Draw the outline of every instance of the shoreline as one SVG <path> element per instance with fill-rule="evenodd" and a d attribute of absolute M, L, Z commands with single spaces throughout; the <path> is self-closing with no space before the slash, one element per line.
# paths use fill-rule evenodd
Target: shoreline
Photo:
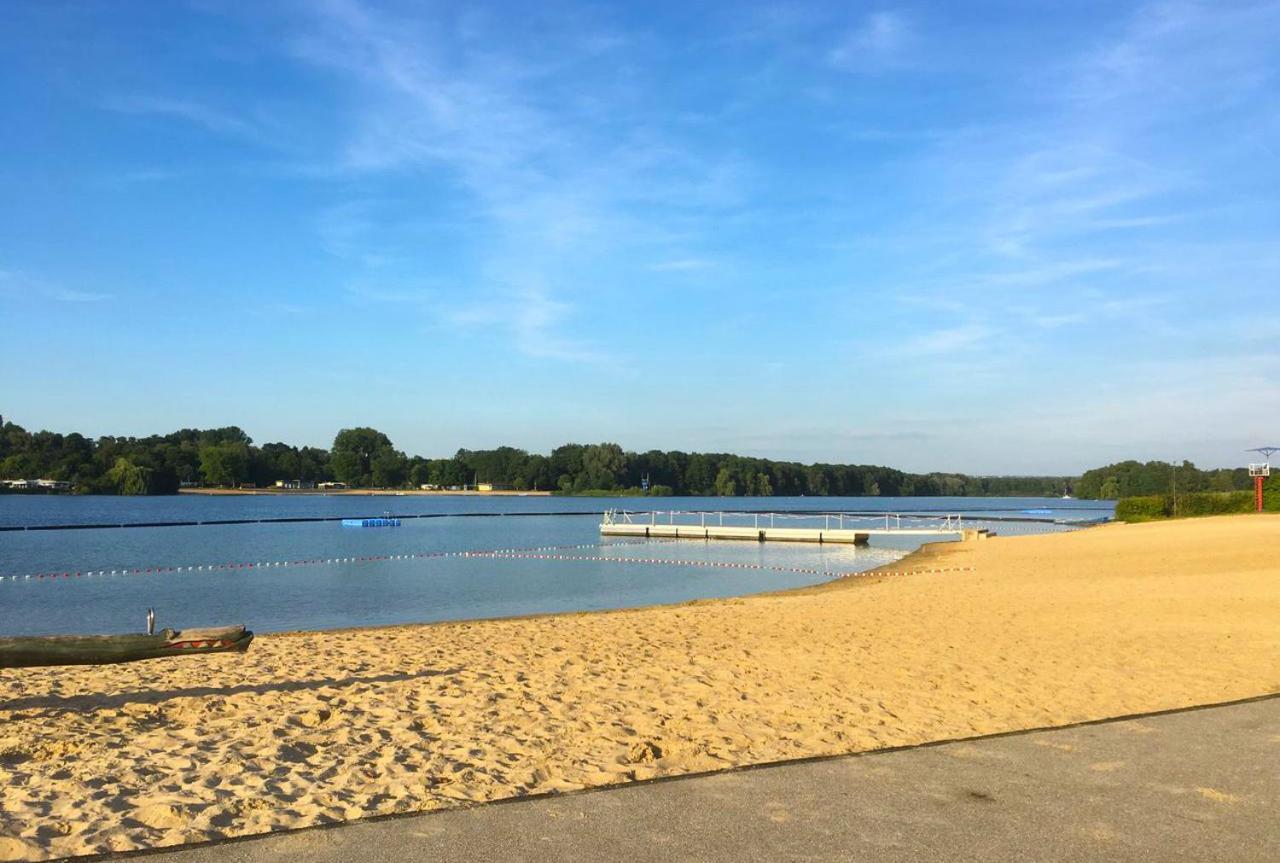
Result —
<path fill-rule="evenodd" d="M 246 489 L 198 488 L 180 488 L 177 495 L 220 496 L 358 496 L 381 497 L 437 496 L 456 497 L 552 497 L 552 491 L 530 491 L 499 490 L 487 491 L 461 490 L 457 491 L 410 489 L 398 490 L 390 489 L 294 489 L 272 488 Z"/>
<path fill-rule="evenodd" d="M 873 584 L 895 577 L 910 577 L 897 574 L 895 569 L 917 558 L 926 559 L 941 556 L 935 551 L 926 551 L 933 546 L 960 545 L 959 541 L 940 541 L 925 544 L 891 563 L 842 577 L 830 578 L 811 584 L 718 597 L 704 597 L 671 602 L 614 608 L 582 609 L 497 616 L 383 624 L 370 626 L 341 627 L 332 629 L 305 629 L 264 632 L 256 637 L 284 637 L 364 633 L 462 625 L 526 621 L 583 616 L 604 616 L 628 613 L 701 606 L 762 597 L 784 597 L 794 595 L 804 595 L 832 590 L 856 589 L 856 585 Z"/>
<path fill-rule="evenodd" d="M 926 545 L 886 568 L 896 571 L 940 562 L 974 567 L 972 572 L 860 576 L 781 591 L 639 608 L 262 635 L 246 654 L 115 666 L 17 670 L 0 673 L 0 761 L 13 780 L 0 794 L 0 860 L 135 850 L 745 766 L 764 762 L 834 755 L 1220 702 L 1280 691 L 1280 586 L 1280 515 L 1103 526 L 1075 532 Z"/>

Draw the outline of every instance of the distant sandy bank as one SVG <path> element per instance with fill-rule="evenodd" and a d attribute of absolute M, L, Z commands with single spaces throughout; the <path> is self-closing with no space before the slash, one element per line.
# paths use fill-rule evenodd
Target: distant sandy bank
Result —
<path fill-rule="evenodd" d="M 626 611 L 259 637 L 249 654 L 109 667 L 0 671 L 0 766 L 9 782 L 0 789 L 0 860 L 144 848 L 789 758 L 849 752 L 1223 701 L 1280 691 L 1280 515 L 1109 526 L 1076 532 L 933 546 L 892 569 L 973 567 L 975 571 L 852 579 L 792 592 Z"/>

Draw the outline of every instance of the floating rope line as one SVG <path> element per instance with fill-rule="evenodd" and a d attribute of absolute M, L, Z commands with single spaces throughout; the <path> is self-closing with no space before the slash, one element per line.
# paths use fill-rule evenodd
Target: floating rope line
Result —
<path fill-rule="evenodd" d="M 178 566 L 160 566 L 0 575 L 0 582 L 37 581 L 60 581 L 85 578 L 106 578 L 127 576 L 307 567 L 404 560 L 457 558 L 538 560 L 561 562 L 588 562 L 762 571 L 841 578 L 872 575 L 931 574 L 974 571 L 974 567 L 959 567 L 892 571 L 878 570 L 843 572 L 806 567 L 783 566 L 744 562 L 570 554 L 564 552 L 600 548 L 599 544 L 578 544 L 505 549 L 419 552 L 390 555 L 369 555 L 270 561 L 235 562 Z M 634 546 L 650 544 L 680 544 L 679 540 L 651 539 L 613 544 Z"/>
<path fill-rule="evenodd" d="M 219 571 L 331 565 L 352 563 L 435 558 L 483 557 L 503 553 L 542 552 L 596 548 L 595 544 L 564 545 L 467 551 L 451 551 L 417 552 L 393 555 L 369 555 L 270 561 L 233 562 L 176 566 L 154 566 L 110 569 L 102 568 L 77 571 L 59 571 L 4 575 L 0 575 L 0 582 L 8 581 L 49 580 L 171 573 Z M 629 545 L 653 544 L 661 542 L 675 542 L 675 540 L 653 539 L 625 543 Z"/>

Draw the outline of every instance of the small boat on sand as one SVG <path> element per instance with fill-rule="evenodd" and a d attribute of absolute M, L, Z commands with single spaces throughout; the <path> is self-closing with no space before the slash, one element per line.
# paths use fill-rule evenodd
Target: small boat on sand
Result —
<path fill-rule="evenodd" d="M 158 634 L 14 637 L 0 637 L 0 668 L 15 668 L 45 666 L 110 664 L 160 658 L 246 651 L 255 636 L 242 625 L 228 627 L 176 630 L 166 629 Z"/>

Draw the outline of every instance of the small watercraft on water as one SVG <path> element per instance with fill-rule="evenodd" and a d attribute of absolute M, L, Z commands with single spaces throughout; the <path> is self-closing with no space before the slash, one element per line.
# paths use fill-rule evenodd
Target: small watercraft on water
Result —
<path fill-rule="evenodd" d="M 379 517 L 373 518 L 342 519 L 342 526 L 347 527 L 397 527 L 401 526 L 401 519 L 392 517 Z"/>
<path fill-rule="evenodd" d="M 154 614 L 148 613 L 148 633 L 116 635 L 0 637 L 0 668 L 16 668 L 46 666 L 114 664 L 149 659 L 246 651 L 255 636 L 242 625 L 224 627 L 178 630 L 166 629 L 156 635 L 153 631 Z"/>

